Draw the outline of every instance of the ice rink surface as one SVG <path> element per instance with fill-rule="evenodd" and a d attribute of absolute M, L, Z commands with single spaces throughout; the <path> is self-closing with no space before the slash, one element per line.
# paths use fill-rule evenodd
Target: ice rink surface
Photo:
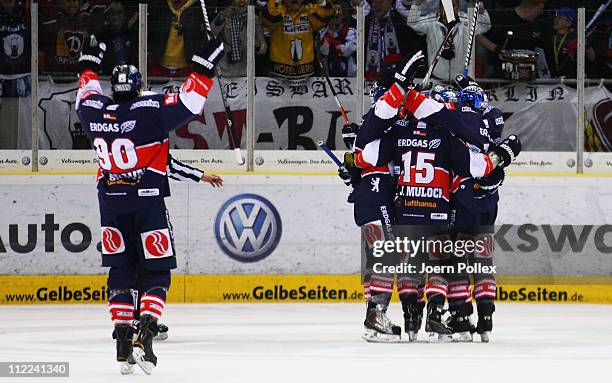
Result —
<path fill-rule="evenodd" d="M 473 343 L 429 344 L 421 342 L 409 344 L 370 344 L 360 339 L 365 305 L 358 304 L 169 304 L 162 321 L 170 327 L 169 339 L 155 344 L 159 364 L 150 377 L 138 369 L 135 375 L 121 376 L 114 358 L 114 342 L 110 337 L 112 327 L 105 305 L 0 306 L 0 361 L 69 361 L 71 378 L 0 378 L 0 381 L 142 382 L 239 382 L 243 383 L 266 382 L 450 382 L 559 382 L 610 381 L 612 373 L 612 305 L 498 304 L 492 342 L 488 344 Z M 397 324 L 402 323 L 399 303 L 390 308 L 390 315 Z"/>

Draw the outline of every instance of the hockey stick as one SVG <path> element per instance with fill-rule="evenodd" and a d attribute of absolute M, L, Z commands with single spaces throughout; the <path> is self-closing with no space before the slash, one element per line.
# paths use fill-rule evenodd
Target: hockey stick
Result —
<path fill-rule="evenodd" d="M 346 169 L 344 165 L 335 155 L 323 141 L 319 141 L 318 144 L 321 148 L 343 172 Z"/>
<path fill-rule="evenodd" d="M 240 142 L 238 142 L 237 136 L 231 116 L 231 111 L 228 104 L 223 90 L 222 81 L 223 78 L 221 70 L 219 66 L 217 66 L 216 71 L 223 104 L 225 111 L 228 134 L 230 141 L 230 147 L 234 152 L 238 165 L 243 165 L 245 161 L 240 149 Z M 205 0 L 200 0 L 201 7 L 206 29 L 206 36 L 208 40 L 212 40 L 212 32 L 206 9 Z"/>
<path fill-rule="evenodd" d="M 452 0 L 442 0 L 442 5 L 446 15 L 447 23 L 451 23 L 455 21 L 455 17 L 454 10 L 452 2 Z"/>
<path fill-rule="evenodd" d="M 588 23 L 585 28 L 585 30 L 589 30 L 602 13 L 612 4 L 612 0 L 608 0 L 605 4 L 600 5 L 600 6 L 594 15 Z"/>
<path fill-rule="evenodd" d="M 334 98 L 340 112 L 346 125 L 350 125 L 350 122 L 343 106 L 339 99 L 337 94 L 331 82 L 331 80 L 328 73 L 321 60 L 320 55 L 319 57 L 319 65 L 329 86 Z"/>
<path fill-rule="evenodd" d="M 425 87 L 429 81 L 432 75 L 434 69 L 441 56 L 443 50 L 445 46 L 448 42 L 454 35 L 458 27 L 459 23 L 455 22 L 453 26 L 448 30 L 434 58 L 431 63 L 425 76 L 422 82 L 422 87 Z"/>
<path fill-rule="evenodd" d="M 464 71 L 463 73 L 466 78 L 469 72 L 469 67 L 471 56 L 473 44 L 475 36 L 475 32 L 478 15 L 480 6 L 480 0 L 475 0 L 474 13 L 472 17 L 472 23 L 470 27 L 468 44 L 466 50 L 464 66 Z"/>
<path fill-rule="evenodd" d="M 612 0 L 608 0 L 606 3 L 601 5 L 585 27 L 586 35 L 587 39 L 593 33 L 596 28 L 589 30 L 605 10 L 612 4 Z M 566 50 L 568 54 L 574 54 L 577 50 L 577 37 L 567 44 Z"/>

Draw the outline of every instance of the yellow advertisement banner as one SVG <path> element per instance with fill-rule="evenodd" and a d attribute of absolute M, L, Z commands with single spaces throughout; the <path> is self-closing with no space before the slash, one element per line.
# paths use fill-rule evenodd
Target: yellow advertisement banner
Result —
<path fill-rule="evenodd" d="M 306 302 L 363 302 L 363 292 L 359 275 L 174 275 L 167 300 L 172 303 L 254 303 L 287 302 L 291 303 Z M 67 304 L 104 303 L 109 298 L 105 275 L 70 275 L 68 276 L 0 276 L 0 304 Z M 569 277 L 552 279 L 535 276 L 527 276 L 519 278 L 498 277 L 497 300 L 504 302 L 552 303 L 586 303 L 607 304 L 612 303 L 612 278 L 606 277 L 583 278 Z M 394 300 L 398 300 L 395 293 Z"/>

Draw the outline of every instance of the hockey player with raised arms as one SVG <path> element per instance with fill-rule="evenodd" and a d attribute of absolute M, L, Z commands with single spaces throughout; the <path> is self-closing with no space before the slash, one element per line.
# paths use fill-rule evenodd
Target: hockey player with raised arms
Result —
<path fill-rule="evenodd" d="M 386 127 L 393 125 L 395 173 L 397 177 L 396 206 L 396 216 L 397 224 L 424 227 L 429 235 L 447 234 L 450 215 L 450 192 L 452 179 L 451 172 L 465 176 L 482 177 L 491 172 L 495 166 L 507 166 L 520 150 L 520 141 L 513 139 L 507 140 L 488 155 L 470 150 L 467 144 L 452 135 L 450 124 L 456 125 L 461 119 L 460 115 L 430 125 L 423 121 L 407 121 L 399 119 L 397 115 L 407 90 L 407 101 L 404 106 L 416 119 L 423 119 L 445 108 L 444 104 L 429 99 L 412 89 L 412 77 L 408 75 L 415 60 L 423 60 L 417 53 L 395 76 L 395 83 L 377 103 L 376 108 L 383 112 L 375 114 L 374 122 Z M 425 292 L 428 298 L 426 330 L 435 339 L 449 339 L 450 331 L 441 321 L 442 308 L 446 299 L 447 283 L 444 275 L 429 274 Z M 402 302 L 414 315 L 405 318 L 407 332 L 412 336 L 418 329 L 417 325 L 420 321 L 417 303 L 417 292 L 418 278 L 413 278 L 412 285 L 402 286 L 413 293 L 403 297 Z"/>
<path fill-rule="evenodd" d="M 98 76 L 106 48 L 91 35 L 84 48 L 78 64 L 80 73 L 76 104 L 77 112 L 83 127 L 99 158 L 99 168 L 97 177 L 102 239 L 102 265 L 108 268 L 109 309 L 117 336 L 117 358 L 122 373 L 131 373 L 135 362 L 149 375 L 158 362 L 153 350 L 152 341 L 158 330 L 158 321 L 164 310 L 166 295 L 170 286 L 170 270 L 177 267 L 171 227 L 164 201 L 167 194 L 168 133 L 192 120 L 201 113 L 208 94 L 213 85 L 214 68 L 223 54 L 223 44 L 214 38 L 192 57 L 193 71 L 182 86 L 178 94 L 154 95 L 141 95 L 141 76 L 136 67 L 127 64 L 114 67 L 111 78 L 111 98 L 102 93 Z M 140 287 L 145 291 L 140 297 L 140 321 L 136 340 L 132 344 L 134 309 L 132 291 Z"/>

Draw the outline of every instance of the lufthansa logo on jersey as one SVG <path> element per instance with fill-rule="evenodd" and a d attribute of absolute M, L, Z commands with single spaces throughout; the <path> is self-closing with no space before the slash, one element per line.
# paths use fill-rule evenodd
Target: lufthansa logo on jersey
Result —
<path fill-rule="evenodd" d="M 253 194 L 240 194 L 226 201 L 216 215 L 215 224 L 215 236 L 220 247 L 232 259 L 242 262 L 255 262 L 263 259 L 270 255 L 279 243 L 282 233 L 282 223 L 278 212 L 271 202 L 261 196 Z"/>

